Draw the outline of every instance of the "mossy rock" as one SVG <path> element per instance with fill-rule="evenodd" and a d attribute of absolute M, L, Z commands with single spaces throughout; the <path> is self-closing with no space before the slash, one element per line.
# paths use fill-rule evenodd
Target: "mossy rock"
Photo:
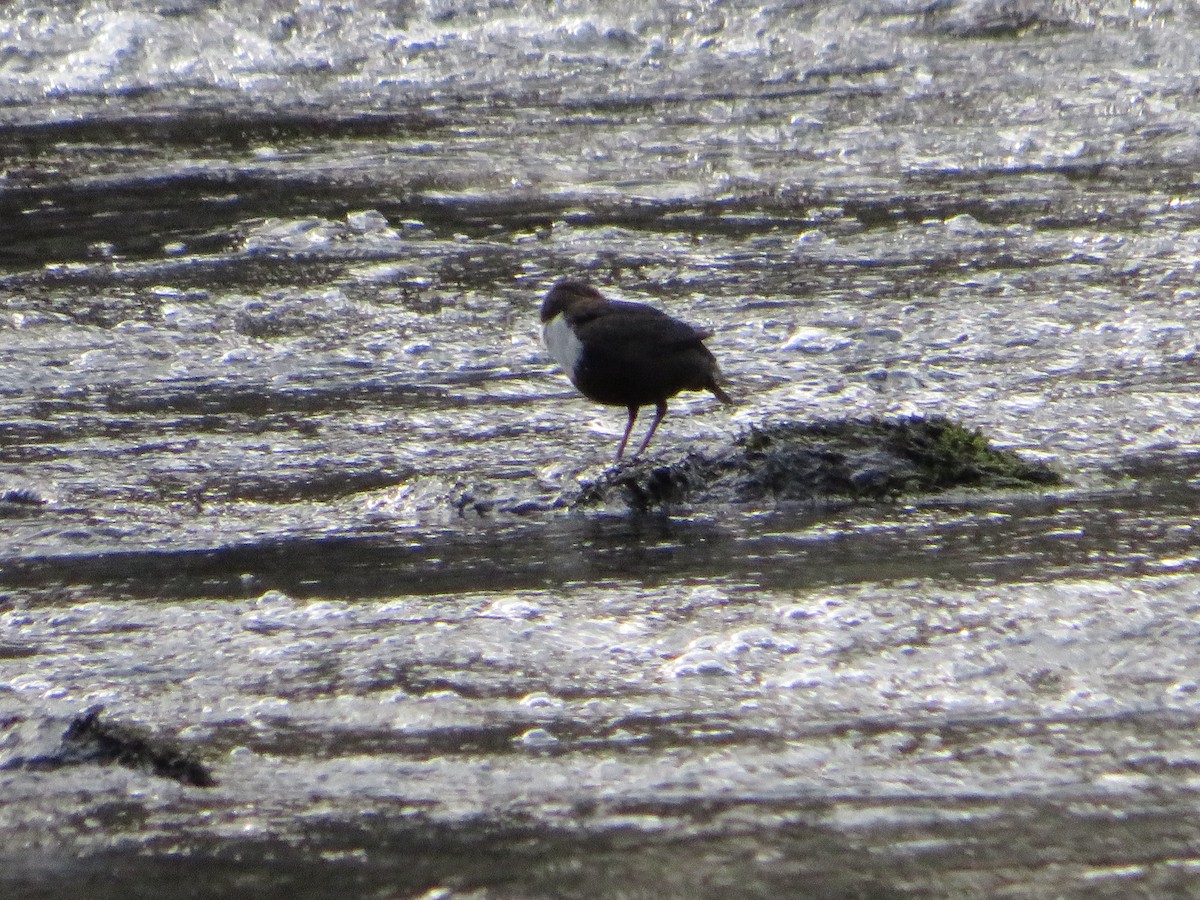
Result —
<path fill-rule="evenodd" d="M 826 498 L 877 499 L 942 492 L 957 488 L 998 489 L 1031 488 L 1061 483 L 1061 477 L 1046 465 L 1025 460 L 1011 451 L 994 448 L 982 433 L 942 417 L 912 417 L 886 420 L 875 418 L 772 424 L 752 427 L 727 449 L 712 456 L 694 451 L 671 465 L 642 460 L 614 468 L 583 488 L 572 505 L 587 506 L 621 503 L 640 510 L 675 503 L 752 503 L 768 499 L 798 501 Z"/>

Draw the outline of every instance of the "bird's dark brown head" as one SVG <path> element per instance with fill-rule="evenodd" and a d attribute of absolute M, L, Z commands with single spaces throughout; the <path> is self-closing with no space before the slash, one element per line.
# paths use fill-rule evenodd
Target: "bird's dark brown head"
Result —
<path fill-rule="evenodd" d="M 548 322 L 561 313 L 567 313 L 580 304 L 604 304 L 608 302 L 597 289 L 584 282 L 575 280 L 563 280 L 556 283 L 547 294 L 541 307 L 540 318 L 543 324 Z"/>

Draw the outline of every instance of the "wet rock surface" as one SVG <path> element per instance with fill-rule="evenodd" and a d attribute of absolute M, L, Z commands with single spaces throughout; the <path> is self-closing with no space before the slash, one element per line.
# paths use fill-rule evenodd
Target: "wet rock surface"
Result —
<path fill-rule="evenodd" d="M 27 516 L 35 514 L 48 502 L 36 493 L 28 489 L 14 488 L 12 489 L 0 490 L 0 519 Z"/>
<path fill-rule="evenodd" d="M 584 486 L 570 504 L 577 508 L 624 505 L 640 511 L 680 504 L 752 504 L 767 501 L 808 501 L 834 499 L 868 500 L 937 493 L 956 488 L 990 490 L 1043 487 L 1062 483 L 1062 477 L 1044 463 L 1023 460 L 1018 454 L 993 447 L 982 433 L 942 417 L 909 417 L 897 419 L 828 420 L 809 423 L 782 423 L 753 426 L 727 449 L 713 453 L 693 451 L 679 461 L 665 464 L 648 458 L 619 466 Z"/>
<path fill-rule="evenodd" d="M 103 706 L 95 706 L 72 718 L 56 747 L 32 756 L 10 755 L 0 766 L 2 770 L 54 771 L 69 766 L 98 765 L 119 765 L 195 787 L 212 787 L 218 783 L 210 768 L 198 759 L 194 752 L 137 726 L 102 718 Z"/>

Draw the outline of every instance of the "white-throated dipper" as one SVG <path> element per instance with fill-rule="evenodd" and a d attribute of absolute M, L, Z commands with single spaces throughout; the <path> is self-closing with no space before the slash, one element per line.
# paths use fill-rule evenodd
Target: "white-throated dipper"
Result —
<path fill-rule="evenodd" d="M 635 456 L 645 450 L 667 411 L 667 400 L 682 391 L 709 391 L 726 405 L 733 401 L 718 383 L 720 372 L 715 359 L 703 342 L 711 333 L 693 327 L 654 308 L 641 303 L 606 300 L 597 289 L 581 281 L 565 280 L 556 283 L 544 298 L 540 314 L 545 345 L 577 389 L 586 397 L 598 403 L 628 408 L 628 422 L 615 457 L 620 461 L 641 406 L 655 405 L 656 415 Z"/>

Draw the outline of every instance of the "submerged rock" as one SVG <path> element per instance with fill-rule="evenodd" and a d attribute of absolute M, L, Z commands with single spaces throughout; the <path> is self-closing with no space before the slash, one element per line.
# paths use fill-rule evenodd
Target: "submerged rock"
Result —
<path fill-rule="evenodd" d="M 9 518 L 29 515 L 40 510 L 46 506 L 47 501 L 31 490 L 23 488 L 0 490 L 0 518 Z"/>
<path fill-rule="evenodd" d="M 907 494 L 935 493 L 958 487 L 1004 489 L 1061 484 L 1061 477 L 1047 466 L 1023 459 L 1013 452 L 994 448 L 981 433 L 942 417 L 913 417 L 891 420 L 873 418 L 755 426 L 714 457 L 696 451 L 671 464 L 642 460 L 614 468 L 582 488 L 570 505 L 582 507 L 619 503 L 641 510 L 674 503 L 751 503 L 767 499 L 799 501 L 836 497 L 858 499 L 894 497 Z"/>
<path fill-rule="evenodd" d="M 62 736 L 59 746 L 46 753 L 28 757 L 17 757 L 0 766 L 4 769 L 50 770 L 89 763 L 116 764 L 140 770 L 159 777 L 168 778 L 189 786 L 206 787 L 214 786 L 217 782 L 211 771 L 185 749 L 134 726 L 101 720 L 102 706 L 94 706 L 72 719 Z"/>

